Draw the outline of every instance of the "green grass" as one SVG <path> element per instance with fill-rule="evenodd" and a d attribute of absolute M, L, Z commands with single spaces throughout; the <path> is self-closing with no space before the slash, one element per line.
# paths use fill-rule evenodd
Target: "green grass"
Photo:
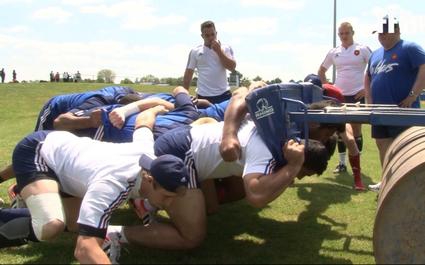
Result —
<path fill-rule="evenodd" d="M 376 208 L 376 193 L 368 192 L 355 192 L 352 188 L 353 181 L 350 174 L 333 175 L 332 171 L 337 163 L 337 154 L 330 161 L 328 169 L 322 176 L 306 178 L 296 183 L 266 208 L 260 210 L 252 208 L 243 201 L 222 206 L 219 213 L 208 217 L 208 237 L 200 248 L 189 251 L 166 251 L 153 249 L 129 247 L 129 252 L 122 251 L 121 263 L 180 263 L 185 264 L 214 263 L 268 264 L 297 263 L 320 264 L 324 263 L 335 264 L 366 264 L 375 263 L 373 255 L 372 234 Z M 36 118 L 44 102 L 54 95 L 97 89 L 106 84 L 58 84 L 42 83 L 40 84 L 0 84 L 0 168 L 11 163 L 11 155 L 15 144 L 34 129 Z M 33 263 L 42 264 L 47 263 L 58 264 L 77 263 L 73 256 L 75 236 L 65 233 L 54 242 L 36 244 L 32 243 L 27 246 L 0 250 L 0 263 Z M 365 185 L 378 182 L 381 172 L 378 154 L 374 141 L 370 137 L 370 126 L 363 125 L 364 147 L 362 157 L 363 180 Z M 126 205 L 114 213 L 112 223 L 133 224 L 139 222 Z M 140 86 L 132 85 L 137 91 L 156 92 L 170 91 L 171 87 Z M 6 188 L 15 180 L 10 180 L 0 185 L 0 196 L 8 202 Z"/>

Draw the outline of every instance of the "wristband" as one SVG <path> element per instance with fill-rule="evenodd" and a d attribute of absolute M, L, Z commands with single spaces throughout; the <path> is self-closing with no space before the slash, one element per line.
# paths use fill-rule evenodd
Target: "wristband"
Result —
<path fill-rule="evenodd" d="M 141 112 L 140 111 L 140 110 L 137 104 L 131 105 L 131 104 L 124 107 L 125 111 L 124 114 L 126 118 L 131 115 L 135 113 Z"/>

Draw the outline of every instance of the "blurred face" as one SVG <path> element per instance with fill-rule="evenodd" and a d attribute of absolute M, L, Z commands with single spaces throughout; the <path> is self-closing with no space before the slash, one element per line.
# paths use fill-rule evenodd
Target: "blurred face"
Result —
<path fill-rule="evenodd" d="M 338 35 L 340 39 L 343 46 L 348 46 L 352 45 L 354 41 L 353 40 L 354 33 L 352 29 L 350 27 L 346 26 L 341 26 L 338 31 Z"/>
<path fill-rule="evenodd" d="M 217 34 L 217 33 L 214 27 L 207 27 L 202 30 L 202 34 L 201 35 L 204 40 L 204 45 L 208 47 L 210 47 L 213 40 L 216 40 Z"/>
<path fill-rule="evenodd" d="M 141 194 L 143 194 L 143 198 L 147 198 L 152 205 L 158 208 L 163 209 L 165 204 L 166 204 L 170 196 L 170 192 L 161 187 L 158 183 L 155 182 L 152 176 L 150 176 L 148 172 L 144 170 L 142 170 L 143 182 L 142 180 L 141 190 Z"/>
<path fill-rule="evenodd" d="M 384 48 L 386 50 L 390 49 L 395 46 L 395 45 L 400 39 L 400 33 L 379 33 L 378 38 L 379 41 Z"/>

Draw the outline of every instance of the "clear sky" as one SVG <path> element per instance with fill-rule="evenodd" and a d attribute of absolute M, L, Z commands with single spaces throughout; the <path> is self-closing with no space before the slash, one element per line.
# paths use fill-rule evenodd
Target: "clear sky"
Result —
<path fill-rule="evenodd" d="M 0 68 L 6 68 L 6 82 L 11 80 L 12 70 L 16 69 L 19 80 L 48 80 L 50 71 L 75 73 L 78 69 L 82 74 L 82 78 L 95 78 L 98 71 L 105 68 L 113 70 L 117 76 L 117 81 L 126 77 L 133 79 L 150 74 L 159 77 L 179 77 L 183 75 L 190 49 L 202 43 L 199 25 L 206 20 L 214 20 L 219 40 L 232 46 L 237 62 L 237 70 L 250 79 L 258 75 L 267 80 L 279 77 L 284 81 L 303 79 L 308 73 L 316 72 L 324 57 L 333 44 L 333 0 L 218 0 L 210 1 L 196 0 L 0 0 Z M 413 41 L 425 47 L 425 0 L 337 0 L 337 24 L 347 20 L 353 24 L 355 31 L 355 41 L 367 45 L 373 50 L 379 47 L 377 36 L 371 34 L 379 18 L 389 12 L 399 18 L 403 39 Z M 332 75 L 328 70 L 328 78 Z"/>

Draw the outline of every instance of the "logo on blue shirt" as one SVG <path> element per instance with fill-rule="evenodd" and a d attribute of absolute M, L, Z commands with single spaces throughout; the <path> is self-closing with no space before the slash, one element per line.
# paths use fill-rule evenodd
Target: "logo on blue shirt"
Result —
<path fill-rule="evenodd" d="M 388 73 L 394 70 L 395 67 L 399 65 L 398 63 L 388 63 L 387 65 L 385 60 L 381 60 L 376 66 L 376 67 L 372 69 L 372 72 L 373 74 Z"/>

